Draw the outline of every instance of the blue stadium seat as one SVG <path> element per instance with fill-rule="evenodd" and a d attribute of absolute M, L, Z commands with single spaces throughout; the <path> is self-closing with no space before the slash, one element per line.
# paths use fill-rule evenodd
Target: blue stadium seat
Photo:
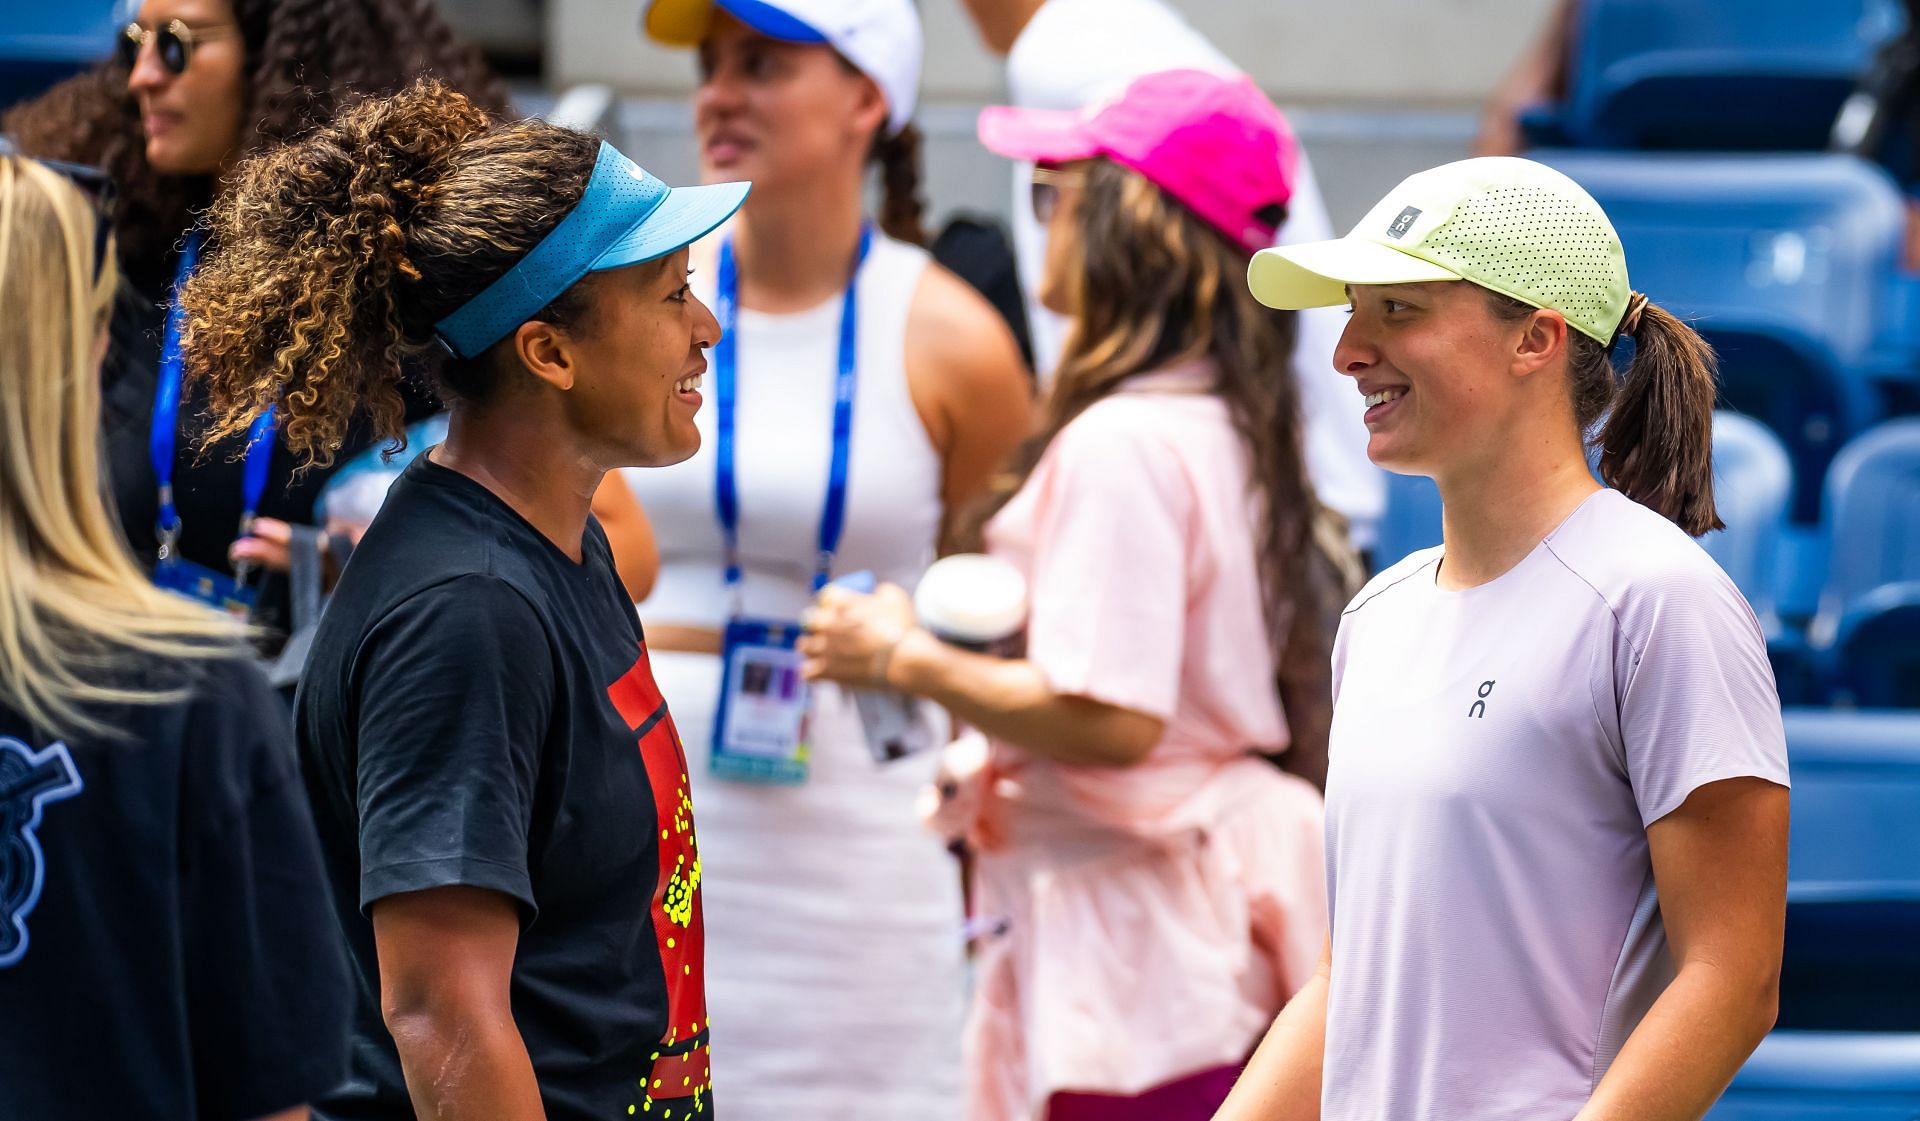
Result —
<path fill-rule="evenodd" d="M 1920 713 L 1789 708 L 1785 713 L 1792 791 L 1786 948 L 1781 991 L 1781 1027 L 1794 1030 L 1920 1031 L 1920 881 Z"/>
<path fill-rule="evenodd" d="M 1899 190 L 1883 170 L 1853 157 L 1832 155 L 1727 156 L 1619 154 L 1559 150 L 1533 153 L 1584 185 L 1606 209 L 1621 234 L 1634 286 L 1696 325 L 1721 353 L 1722 405 L 1764 422 L 1780 435 L 1794 461 L 1797 486 L 1791 517 L 1802 523 L 1816 519 L 1825 467 L 1844 440 L 1882 414 L 1885 392 L 1878 379 L 1913 379 L 1912 347 L 1900 332 L 1908 308 L 1898 264 L 1906 214 Z"/>
<path fill-rule="evenodd" d="M 1826 147 L 1837 111 L 1883 42 L 1901 29 L 1905 18 L 1894 0 L 1583 0 L 1575 32 L 1566 103 L 1558 108 L 1557 129 L 1580 147 L 1707 150 L 1818 150 Z"/>
<path fill-rule="evenodd" d="M 1707 1115 L 1707 1121 L 1913 1121 L 1920 1116 L 1920 1035 L 1907 1033 L 1877 1033 L 1776 1031 L 1767 1037 L 1735 1078 L 1721 1101 Z"/>
<path fill-rule="evenodd" d="M 1700 536 L 1700 544 L 1735 582 L 1762 622 L 1780 697 L 1785 704 L 1811 704 L 1826 698 L 1818 661 L 1804 635 L 1782 621 L 1781 556 L 1787 537 L 1786 517 L 1794 486 L 1791 460 L 1778 437 L 1767 426 L 1738 413 L 1718 411 L 1713 420 L 1713 455 L 1716 506 L 1727 528 Z"/>
<path fill-rule="evenodd" d="M 1778 546 L 1793 488 L 1792 464 L 1779 438 L 1767 426 L 1738 413 L 1719 411 L 1713 415 L 1714 498 L 1726 529 L 1704 535 L 1699 542 L 1742 591 L 1757 614 L 1766 619 L 1775 613 Z"/>
<path fill-rule="evenodd" d="M 1432 478 L 1391 473 L 1387 474 L 1386 504 L 1374 550 L 1374 569 L 1382 571 L 1412 552 L 1442 544 L 1442 501 Z"/>
<path fill-rule="evenodd" d="M 1830 549 L 1826 582 L 1822 595 L 1823 636 L 1832 632 L 1848 606 L 1873 589 L 1885 584 L 1920 580 L 1920 418 L 1902 418 L 1881 423 L 1848 444 L 1836 455 L 1826 481 L 1826 533 Z"/>
<path fill-rule="evenodd" d="M 1853 600 L 1840 619 L 1836 636 L 1828 656 L 1837 699 L 1864 708 L 1897 708 L 1920 709 L 1920 580 L 1882 585 Z"/>
<path fill-rule="evenodd" d="M 0 21 L 0 108 L 33 97 L 49 86 L 109 55 L 114 47 L 113 35 L 124 16 L 124 4 L 115 0 L 58 0 L 48 3 L 7 4 L 5 21 Z"/>

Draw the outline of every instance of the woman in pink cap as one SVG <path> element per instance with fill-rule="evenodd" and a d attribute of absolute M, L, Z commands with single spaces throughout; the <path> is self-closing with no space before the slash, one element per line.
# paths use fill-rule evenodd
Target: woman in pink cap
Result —
<path fill-rule="evenodd" d="M 1176 70 L 1139 79 L 1116 101 L 1089 115 L 990 108 L 980 121 L 981 140 L 998 153 L 1037 161 L 1034 203 L 1051 236 L 1042 300 L 1074 320 L 1044 425 L 1003 481 L 981 533 L 986 548 L 1023 571 L 1032 596 L 1025 658 L 1004 660 L 949 647 L 918 627 L 903 591 L 889 587 L 868 598 L 828 589 L 802 645 L 811 674 L 855 685 L 891 687 L 937 700 L 987 737 L 985 766 L 944 774 L 939 822 L 973 849 L 973 900 L 983 939 L 968 1030 L 969 1116 L 977 1121 L 1210 1117 L 1272 1013 L 1310 976 L 1325 924 L 1318 793 L 1263 758 L 1288 748 L 1291 732 L 1275 676 L 1298 620 L 1316 620 L 1332 557 L 1315 546 L 1319 507 L 1302 466 L 1296 391 L 1287 371 L 1293 318 L 1256 305 L 1240 280 L 1252 252 L 1271 243 L 1290 196 L 1295 143 L 1282 116 L 1249 81 Z"/>

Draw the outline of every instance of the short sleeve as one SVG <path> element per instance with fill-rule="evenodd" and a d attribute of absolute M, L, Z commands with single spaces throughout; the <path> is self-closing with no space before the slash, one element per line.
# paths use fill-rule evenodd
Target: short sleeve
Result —
<path fill-rule="evenodd" d="M 503 893 L 520 903 L 529 922 L 536 908 L 529 871 L 529 839 L 540 758 L 556 690 L 555 666 L 542 622 L 522 595 L 494 576 L 468 575 L 431 587 L 405 600 L 370 630 L 357 655 L 353 672 L 357 701 L 357 800 L 361 865 L 359 902 L 363 909 L 389 895 L 462 884 Z"/>
<path fill-rule="evenodd" d="M 284 706 L 255 667 L 236 661 L 208 671 L 215 684 L 194 706 L 188 731 L 190 817 L 186 826 L 181 900 L 189 1043 L 199 1115 L 209 1121 L 235 1121 L 266 1116 L 315 1100 L 335 1088 L 347 1075 L 349 987 L 339 926 L 330 904 L 313 822 L 300 780 Z"/>
<path fill-rule="evenodd" d="M 1718 569 L 1691 567 L 1644 581 L 1621 606 L 1618 659 L 1624 662 L 1619 697 L 1620 731 L 1627 769 L 1643 825 L 1649 825 L 1677 809 L 1695 789 L 1715 781 L 1749 776 L 1788 786 L 1787 756 L 1778 696 L 1759 623 L 1737 589 Z"/>
<path fill-rule="evenodd" d="M 1187 557 L 1195 504 L 1191 486 L 1172 450 L 1148 433 L 1120 422 L 1097 406 L 1061 430 L 1029 484 L 1039 486 L 1034 514 L 1027 655 L 1058 693 L 1086 697 L 1169 721 L 1179 698 L 1188 595 Z"/>

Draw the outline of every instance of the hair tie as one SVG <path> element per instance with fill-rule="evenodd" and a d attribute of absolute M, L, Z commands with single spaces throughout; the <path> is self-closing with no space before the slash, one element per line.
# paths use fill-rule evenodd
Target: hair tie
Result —
<path fill-rule="evenodd" d="M 1627 309 L 1620 326 L 1620 332 L 1629 335 L 1636 335 L 1644 312 L 1650 301 L 1646 293 L 1632 292 Z"/>

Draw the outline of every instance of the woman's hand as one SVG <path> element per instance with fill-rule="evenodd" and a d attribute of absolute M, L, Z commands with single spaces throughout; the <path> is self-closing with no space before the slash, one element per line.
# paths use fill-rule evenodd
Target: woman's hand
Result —
<path fill-rule="evenodd" d="M 279 573 L 287 573 L 291 567 L 291 526 L 282 520 L 257 516 L 252 522 L 250 534 L 235 541 L 229 550 L 229 560 L 235 564 L 246 564 Z"/>
<path fill-rule="evenodd" d="M 864 595 L 831 585 L 823 590 L 801 620 L 808 632 L 797 647 L 806 660 L 802 669 L 809 680 L 824 679 L 858 687 L 886 687 L 887 671 L 894 648 L 917 627 L 913 604 L 904 589 L 890 584 L 879 587 L 873 595 Z"/>

